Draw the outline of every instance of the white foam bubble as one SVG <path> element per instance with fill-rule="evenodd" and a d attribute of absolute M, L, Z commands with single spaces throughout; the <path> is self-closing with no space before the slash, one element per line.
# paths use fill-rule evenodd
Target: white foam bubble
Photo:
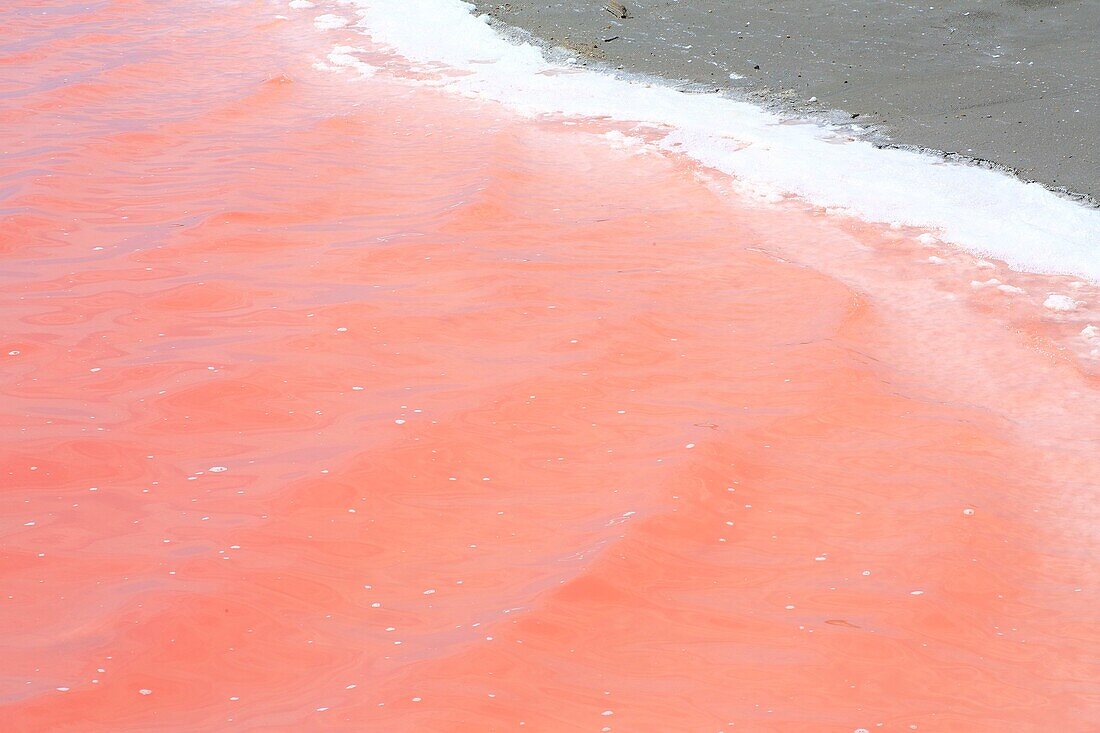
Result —
<path fill-rule="evenodd" d="M 306 9 L 311 8 L 315 6 L 315 4 L 309 0 L 291 0 L 289 7 L 293 9 Z"/>
<path fill-rule="evenodd" d="M 1100 281 L 1100 211 L 1060 197 L 1037 184 L 1027 183 L 1006 174 L 908 150 L 884 149 L 850 135 L 844 128 L 817 124 L 782 124 L 782 117 L 754 105 L 716 95 L 682 94 L 672 87 L 549 61 L 537 47 L 503 38 L 463 0 L 352 0 L 361 17 L 360 27 L 374 40 L 419 65 L 458 68 L 465 74 L 443 76 L 431 82 L 460 93 L 499 101 L 521 114 L 603 117 L 629 124 L 658 138 L 657 147 L 688 155 L 703 165 L 731 174 L 748 192 L 773 200 L 789 194 L 826 209 L 871 221 L 933 229 L 939 238 L 982 255 L 1000 259 L 1017 269 L 1046 273 L 1066 273 Z"/>
<path fill-rule="evenodd" d="M 1078 306 L 1079 302 L 1068 296 L 1061 294 L 1055 294 L 1051 293 L 1045 300 L 1043 306 L 1051 310 L 1061 312 L 1066 312 L 1075 310 Z"/>
<path fill-rule="evenodd" d="M 973 288 L 978 289 L 985 287 L 994 287 L 1003 292 L 1017 294 L 1025 292 L 1021 288 L 1003 283 L 994 277 L 984 282 L 975 280 L 970 283 Z"/>
<path fill-rule="evenodd" d="M 327 71 L 338 68 L 345 68 L 354 70 L 365 76 L 373 75 L 377 70 L 374 66 L 360 59 L 356 54 L 365 53 L 364 49 L 350 46 L 336 45 L 326 57 L 331 66 L 325 67 Z"/>
<path fill-rule="evenodd" d="M 318 28 L 324 30 L 329 30 L 341 28 L 349 24 L 349 20 L 339 15 L 329 14 L 324 14 L 314 18 L 314 25 Z"/>

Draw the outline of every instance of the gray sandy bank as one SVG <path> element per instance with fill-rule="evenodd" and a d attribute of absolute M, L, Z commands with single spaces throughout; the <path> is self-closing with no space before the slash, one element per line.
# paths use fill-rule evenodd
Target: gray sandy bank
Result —
<path fill-rule="evenodd" d="M 711 89 L 733 89 L 787 109 L 823 115 L 868 126 L 895 142 L 993 162 L 1051 187 L 1100 199 L 1100 0 L 926 0 L 922 3 L 887 0 L 776 0 L 757 3 L 715 0 L 627 0 L 628 18 L 621 19 L 604 10 L 604 0 L 474 0 L 478 10 L 551 44 L 572 50 L 579 60 L 701 85 Z"/>

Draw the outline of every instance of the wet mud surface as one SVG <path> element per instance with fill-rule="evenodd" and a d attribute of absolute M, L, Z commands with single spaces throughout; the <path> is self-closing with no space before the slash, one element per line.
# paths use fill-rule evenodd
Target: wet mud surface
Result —
<path fill-rule="evenodd" d="M 1075 0 L 995 0 L 924 3 L 870 0 L 777 0 L 765 3 L 671 0 L 630 0 L 627 19 L 620 19 L 605 10 L 601 1 L 573 0 L 495 2 L 478 0 L 477 9 L 550 43 L 574 50 L 580 59 L 715 88 L 732 88 L 782 107 L 873 127 L 898 144 L 913 145 L 988 161 L 1015 170 L 1021 177 L 1095 198 L 1100 192 L 1100 45 L 1100 4 Z"/>

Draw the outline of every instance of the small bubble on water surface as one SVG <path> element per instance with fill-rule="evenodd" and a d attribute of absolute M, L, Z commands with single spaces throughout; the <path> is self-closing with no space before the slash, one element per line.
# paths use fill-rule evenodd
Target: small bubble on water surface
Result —
<path fill-rule="evenodd" d="M 152 694 L 152 690 L 150 689 L 144 688 L 139 690 L 139 694 L 146 696 Z"/>

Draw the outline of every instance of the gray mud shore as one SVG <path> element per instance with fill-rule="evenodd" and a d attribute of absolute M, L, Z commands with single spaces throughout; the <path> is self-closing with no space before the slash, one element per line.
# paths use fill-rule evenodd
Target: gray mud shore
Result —
<path fill-rule="evenodd" d="M 925 0 L 921 3 L 892 0 L 775 0 L 753 3 L 730 0 L 627 0 L 628 18 L 618 18 L 604 9 L 604 0 L 474 0 L 479 11 L 546 42 L 572 51 L 581 62 L 693 83 L 708 89 L 733 90 L 782 109 L 865 125 L 893 144 L 910 145 L 990 162 L 1062 191 L 1100 199 L 1100 0 Z"/>

